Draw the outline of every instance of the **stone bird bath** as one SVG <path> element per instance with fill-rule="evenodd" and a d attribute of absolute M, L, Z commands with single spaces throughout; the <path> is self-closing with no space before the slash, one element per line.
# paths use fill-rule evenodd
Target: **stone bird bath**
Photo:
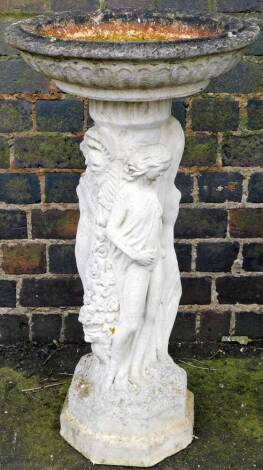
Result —
<path fill-rule="evenodd" d="M 77 366 L 61 416 L 61 435 L 74 447 L 94 463 L 135 466 L 151 466 L 186 447 L 192 441 L 194 416 L 192 392 L 187 391 L 187 379 L 185 371 L 174 363 L 168 353 L 168 343 L 181 296 L 181 283 L 174 246 L 173 229 L 179 211 L 180 193 L 173 184 L 184 149 L 184 133 L 179 123 L 171 114 L 171 102 L 173 97 L 185 97 L 204 90 L 212 79 L 232 68 L 242 57 L 245 47 L 254 41 L 258 33 L 258 27 L 249 22 L 223 16 L 205 16 L 182 14 L 169 10 L 161 12 L 127 10 L 105 11 L 87 15 L 80 13 L 67 13 L 38 17 L 13 24 L 6 33 L 7 42 L 21 51 L 23 58 L 36 70 L 53 79 L 62 91 L 89 98 L 89 109 L 95 125 L 86 132 L 81 148 L 88 167 L 77 188 L 80 205 L 80 220 L 77 233 L 76 252 L 77 263 L 84 290 L 84 300 L 79 319 L 83 325 L 86 341 L 91 343 L 93 353 L 82 358 Z"/>

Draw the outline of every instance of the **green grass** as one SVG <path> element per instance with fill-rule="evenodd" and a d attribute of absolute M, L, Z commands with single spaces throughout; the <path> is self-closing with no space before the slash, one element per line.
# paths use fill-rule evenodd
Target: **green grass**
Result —
<path fill-rule="evenodd" d="M 157 465 L 155 469 L 166 470 L 243 470 L 263 469 L 263 357 L 237 359 L 233 358 L 205 360 L 197 361 L 193 359 L 181 364 L 188 371 L 189 387 L 195 394 L 195 440 L 187 449 Z M 56 382 L 62 382 L 62 385 L 33 392 L 23 392 L 22 390 L 52 383 L 52 379 L 45 380 L 35 375 L 28 377 L 21 372 L 6 367 L 0 370 L 0 420 L 1 424 L 0 441 L 0 470 L 79 470 L 92 469 L 93 465 L 65 443 L 59 434 L 59 415 L 71 377 L 60 375 Z M 97 468 L 106 470 L 111 467 L 101 466 Z"/>

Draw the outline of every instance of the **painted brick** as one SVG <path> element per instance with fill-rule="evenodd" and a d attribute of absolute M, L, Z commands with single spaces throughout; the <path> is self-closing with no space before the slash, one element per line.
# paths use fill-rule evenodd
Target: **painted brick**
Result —
<path fill-rule="evenodd" d="M 263 237 L 263 209 L 259 208 L 242 208 L 238 209 L 230 209 L 230 232 L 231 236 L 239 238 L 252 238 Z"/>
<path fill-rule="evenodd" d="M 191 271 L 191 262 L 192 248 L 190 244 L 181 244 L 177 243 L 179 244 L 175 244 L 175 249 L 177 257 L 180 272 L 187 272 Z"/>
<path fill-rule="evenodd" d="M 250 338 L 263 338 L 263 313 L 247 312 L 240 312 L 236 314 L 236 325 L 235 334 L 239 336 L 247 336 Z"/>
<path fill-rule="evenodd" d="M 16 282 L 14 281 L 4 280 L 0 280 L 0 307 L 15 307 L 16 305 Z"/>
<path fill-rule="evenodd" d="M 238 102 L 227 100 L 218 100 L 214 98 L 208 98 L 206 99 L 194 99 L 192 107 L 192 128 L 196 131 L 209 131 L 214 132 L 230 130 L 237 130 L 239 123 L 239 106 Z"/>
<path fill-rule="evenodd" d="M 172 115 L 177 119 L 178 119 L 184 129 L 186 124 L 187 106 L 185 100 L 181 99 L 177 99 L 172 101 Z"/>
<path fill-rule="evenodd" d="M 181 203 L 186 203 L 193 202 L 192 192 L 193 188 L 193 176 L 182 173 L 178 173 L 176 177 L 175 184 L 178 189 L 181 193 L 182 195 L 181 199 Z"/>
<path fill-rule="evenodd" d="M 263 304 L 263 276 L 244 276 L 240 277 L 224 277 L 216 279 L 216 286 L 218 294 L 218 300 L 220 304 L 252 304 L 256 303 L 259 304 Z"/>
<path fill-rule="evenodd" d="M 50 272 L 54 273 L 67 274 L 73 274 L 77 273 L 77 269 L 75 257 L 75 245 L 51 245 L 49 248 L 49 260 Z"/>
<path fill-rule="evenodd" d="M 197 259 L 196 261 L 197 271 L 206 272 L 229 272 L 234 262 L 237 257 L 239 250 L 239 245 L 237 242 L 233 243 L 227 242 L 220 242 L 218 243 L 199 243 L 197 247 Z"/>
<path fill-rule="evenodd" d="M 0 239 L 20 239 L 27 238 L 27 223 L 26 214 L 24 211 L 16 210 L 6 210 L 0 209 Z"/>
<path fill-rule="evenodd" d="M 45 79 L 43 75 L 36 72 L 23 61 L 23 60 L 19 58 L 17 59 L 9 59 L 0 61 L 0 93 L 12 94 L 15 93 L 32 93 L 45 92 L 49 91 L 49 83 L 47 79 Z"/>
<path fill-rule="evenodd" d="M 186 144 L 181 166 L 189 167 L 194 166 L 211 166 L 216 163 L 217 151 L 217 138 L 212 136 L 186 136 Z"/>
<path fill-rule="evenodd" d="M 32 107 L 30 103 L 21 101 L 9 100 L 0 100 L 0 133 L 9 133 L 30 130 L 32 127 L 32 117 L 31 115 L 32 111 Z"/>
<path fill-rule="evenodd" d="M 4 35 L 5 29 L 11 24 L 15 21 L 15 18 L 11 20 L 8 20 L 4 18 L 5 19 L 0 19 L 0 56 L 16 56 L 18 55 L 18 51 L 11 47 L 5 42 Z M 1 1 L 0 4 L 1 6 Z"/>
<path fill-rule="evenodd" d="M 248 244 L 244 244 L 243 251 L 243 268 L 247 271 L 262 272 L 263 270 L 263 244 L 259 243 L 250 243 Z"/>
<path fill-rule="evenodd" d="M 43 314 L 32 314 L 32 340 L 37 343 L 50 343 L 54 340 L 58 341 L 60 337 L 60 333 L 62 325 L 62 319 L 61 315 L 57 314 Z"/>
<path fill-rule="evenodd" d="M 49 10 L 50 1 L 48 0 L 18 0 L 20 1 L 14 0 L 0 0 L 0 8 L 2 13 L 19 13 L 23 12 L 24 14 L 31 13 L 29 14 L 36 13 L 44 13 Z"/>
<path fill-rule="evenodd" d="M 1 169 L 5 169 L 9 167 L 10 154 L 9 150 L 9 146 L 8 142 L 5 137 L 0 137 L 0 167 Z"/>
<path fill-rule="evenodd" d="M 211 300 L 211 280 L 209 277 L 197 278 L 188 278 L 184 277 L 181 279 L 182 283 L 182 295 L 180 303 L 182 305 L 205 305 L 210 304 Z"/>
<path fill-rule="evenodd" d="M 248 201 L 250 202 L 259 203 L 263 202 L 263 173 L 255 173 L 250 177 L 249 184 L 249 188 L 248 186 L 249 191 L 248 196 Z"/>
<path fill-rule="evenodd" d="M 29 340 L 29 333 L 28 318 L 24 315 L 17 315 L 7 313 L 9 314 L 0 314 L 0 344 L 15 344 L 20 342 L 24 342 Z"/>
<path fill-rule="evenodd" d="M 41 100 L 36 103 L 36 117 L 37 129 L 41 131 L 60 132 L 77 132 L 83 130 L 84 118 L 83 102 L 79 100 L 69 99 L 63 100 Z"/>
<path fill-rule="evenodd" d="M 228 201 L 233 201 L 237 202 L 241 201 L 242 197 L 242 187 L 243 177 L 238 173 L 220 173 L 208 173 L 201 175 L 198 179 L 199 191 L 199 195 L 200 201 L 205 202 L 211 202 L 220 203 Z"/>
<path fill-rule="evenodd" d="M 247 136 L 226 136 L 224 137 L 222 149 L 223 163 L 224 166 L 237 166 L 244 167 L 263 166 L 263 135 L 249 135 Z"/>
<path fill-rule="evenodd" d="M 80 139 L 73 137 L 67 137 L 60 135 L 43 135 L 37 135 L 30 137 L 16 137 L 14 148 L 15 152 L 14 165 L 19 168 L 37 168 L 41 167 L 46 168 L 84 168 L 84 159 L 79 149 Z"/>
<path fill-rule="evenodd" d="M 255 19 L 252 20 L 254 21 L 259 25 L 261 30 L 259 35 L 257 39 L 254 44 L 253 44 L 248 48 L 247 53 L 248 55 L 261 56 L 263 55 L 263 21 L 255 18 Z"/>
<path fill-rule="evenodd" d="M 84 343 L 84 336 L 82 324 L 78 321 L 78 314 L 73 314 L 73 313 L 67 315 L 64 320 L 64 339 L 65 343 Z"/>
<path fill-rule="evenodd" d="M 51 0 L 51 7 L 52 11 L 56 12 L 65 11 L 80 10 L 89 11 L 96 10 L 99 6 L 99 0 Z"/>
<path fill-rule="evenodd" d="M 208 1 L 206 0 L 160 0 L 159 5 L 160 3 L 160 8 L 171 8 L 181 11 L 179 10 L 186 11 L 199 11 L 203 12 L 208 11 Z"/>
<path fill-rule="evenodd" d="M 175 238 L 198 238 L 221 237 L 226 237 L 227 221 L 227 212 L 223 209 L 203 209 L 197 208 L 193 209 L 187 208 L 182 208 L 179 213 L 179 216 L 176 222 L 174 232 Z"/>
<path fill-rule="evenodd" d="M 42 273 L 46 272 L 46 249 L 45 245 L 29 243 L 25 245 L 20 243 L 11 246 L 7 245 L 2 246 L 3 259 L 2 263 L 2 267 L 5 273 L 10 274 L 33 274 Z"/>
<path fill-rule="evenodd" d="M 79 216 L 78 211 L 74 210 L 66 210 L 62 211 L 55 209 L 51 209 L 45 212 L 41 212 L 43 211 L 36 209 L 32 211 L 32 234 L 33 238 L 61 239 L 75 239 L 77 224 Z"/>
<path fill-rule="evenodd" d="M 263 100 L 255 100 L 257 99 L 248 101 L 248 128 L 251 129 L 256 129 L 254 130 L 262 129 L 263 125 Z"/>
<path fill-rule="evenodd" d="M 231 70 L 225 74 L 220 76 L 212 81 L 207 89 L 208 92 L 217 93 L 254 93 L 261 92 L 263 83 L 263 64 L 259 62 L 251 62 L 251 57 L 249 62 L 248 59 L 244 60 Z"/>
<path fill-rule="evenodd" d="M 169 343 L 172 345 L 175 343 L 182 341 L 195 341 L 196 337 L 195 329 L 196 317 L 195 313 L 182 312 L 178 312 L 171 334 Z"/>
<path fill-rule="evenodd" d="M 54 202 L 61 203 L 59 202 L 70 203 L 77 203 L 78 199 L 76 191 L 80 176 L 79 174 L 61 173 L 51 173 L 46 175 L 45 186 L 46 198 L 46 202 Z"/>
<path fill-rule="evenodd" d="M 27 174 L 27 175 L 11 173 L 12 174 L 0 174 L 0 201 L 3 202 L 13 204 L 30 204 L 37 203 L 41 201 L 40 188 L 39 180 L 37 176 L 32 174 Z"/>
<path fill-rule="evenodd" d="M 234 12 L 232 13 L 239 12 L 261 12 L 262 4 L 261 5 L 261 0 L 217 0 L 217 7 L 218 11 L 223 12 L 229 13 Z"/>
<path fill-rule="evenodd" d="M 200 318 L 200 338 L 204 340 L 211 341 L 220 341 L 223 336 L 228 336 L 229 332 L 230 324 L 230 312 L 221 312 L 209 311 L 207 312 L 202 312 Z"/>
<path fill-rule="evenodd" d="M 69 278 L 45 279 L 37 279 L 32 278 L 28 279 L 24 279 L 22 285 L 20 296 L 20 302 L 22 306 L 35 307 L 57 307 L 78 306 L 82 305 L 83 295 L 82 285 L 80 279 Z"/>

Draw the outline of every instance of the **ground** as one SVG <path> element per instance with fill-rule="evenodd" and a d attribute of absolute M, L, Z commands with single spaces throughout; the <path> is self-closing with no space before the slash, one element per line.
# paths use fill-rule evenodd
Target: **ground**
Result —
<path fill-rule="evenodd" d="M 195 394 L 195 440 L 187 449 L 155 466 L 155 470 L 240 470 L 263 469 L 263 348 L 257 347 L 238 347 L 230 349 L 222 346 L 212 347 L 177 348 L 174 353 L 177 362 L 188 371 L 189 387 Z M 0 348 L 0 420 L 1 424 L 0 443 L 0 470 L 78 470 L 89 470 L 95 467 L 68 445 L 59 435 L 59 416 L 74 368 L 80 356 L 86 352 L 85 347 L 69 346 L 61 347 L 55 343 L 50 346 L 21 346 Z M 98 470 L 120 469 L 120 467 L 97 466 Z"/>

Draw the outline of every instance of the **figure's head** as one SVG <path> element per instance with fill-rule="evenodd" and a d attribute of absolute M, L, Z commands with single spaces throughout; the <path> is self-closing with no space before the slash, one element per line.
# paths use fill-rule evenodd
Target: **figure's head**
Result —
<path fill-rule="evenodd" d="M 132 155 L 126 163 L 125 168 L 125 178 L 129 180 L 134 180 L 144 175 L 149 181 L 154 181 L 166 171 L 169 167 L 171 163 L 171 155 L 165 146 L 161 144 L 152 144 L 150 145 L 143 145 L 135 149 Z"/>
<path fill-rule="evenodd" d="M 91 171 L 100 171 L 110 158 L 110 154 L 104 145 L 100 141 L 100 136 L 96 128 L 92 127 L 86 132 L 83 140 L 81 144 L 80 143 L 80 148 L 85 158 L 85 162 L 88 167 Z"/>

